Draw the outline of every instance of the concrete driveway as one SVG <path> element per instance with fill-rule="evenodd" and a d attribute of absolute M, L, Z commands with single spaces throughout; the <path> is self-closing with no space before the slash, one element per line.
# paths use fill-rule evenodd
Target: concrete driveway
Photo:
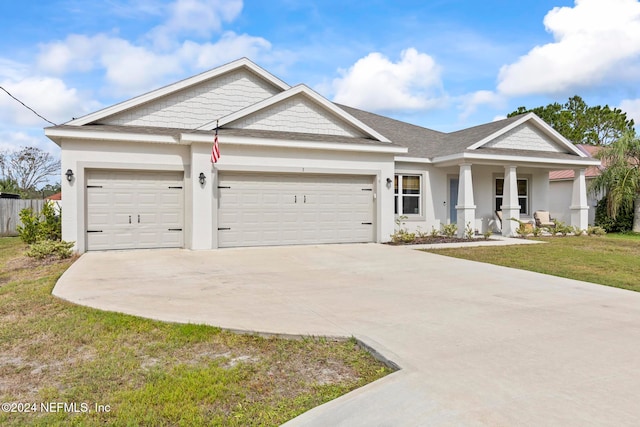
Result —
<path fill-rule="evenodd" d="M 207 251 L 151 250 L 85 253 L 58 281 L 53 294 L 83 305 L 170 321 L 204 323 L 228 328 L 273 333 L 357 337 L 400 366 L 403 370 L 306 413 L 287 424 L 293 426 L 428 426 L 448 425 L 537 426 L 638 425 L 640 411 L 640 294 L 633 292 L 527 272 L 422 253 L 405 248 L 371 244 L 236 249 Z"/>

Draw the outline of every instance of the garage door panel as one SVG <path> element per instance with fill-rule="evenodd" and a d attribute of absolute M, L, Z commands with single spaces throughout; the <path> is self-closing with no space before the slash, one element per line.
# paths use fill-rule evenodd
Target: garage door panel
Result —
<path fill-rule="evenodd" d="M 368 242 L 374 239 L 373 227 L 374 209 L 373 191 L 362 191 L 362 189 L 373 189 L 373 176 L 352 176 L 229 173 L 220 175 L 220 186 L 219 201 L 218 226 L 220 247 L 345 242 Z M 361 225 L 368 221 L 372 225 Z"/>
<path fill-rule="evenodd" d="M 87 171 L 87 249 L 92 250 L 170 247 L 183 247 L 183 242 L 183 186 L 182 172 L 100 171 Z M 178 231 L 169 232 L 170 228 Z"/>

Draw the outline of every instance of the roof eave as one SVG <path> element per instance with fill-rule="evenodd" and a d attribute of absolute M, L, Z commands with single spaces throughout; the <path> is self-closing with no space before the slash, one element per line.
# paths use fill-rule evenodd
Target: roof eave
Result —
<path fill-rule="evenodd" d="M 313 141 L 305 141 L 285 140 L 274 138 L 257 138 L 253 137 L 225 135 L 224 140 L 224 145 L 258 146 L 263 147 L 286 148 L 314 150 L 344 151 L 395 154 L 406 154 L 409 149 L 393 145 L 381 144 L 354 144 L 339 142 Z M 180 139 L 181 141 L 187 143 L 212 143 L 211 135 L 204 134 L 182 133 Z"/>
<path fill-rule="evenodd" d="M 433 158 L 433 164 L 437 166 L 449 166 L 471 161 L 480 164 L 525 164 L 531 166 L 554 168 L 555 167 L 581 167 L 596 166 L 600 165 L 600 161 L 596 159 L 582 157 L 575 159 L 567 159 L 540 157 L 535 157 L 519 155 L 504 155 L 473 153 L 466 152 L 437 157 Z"/>

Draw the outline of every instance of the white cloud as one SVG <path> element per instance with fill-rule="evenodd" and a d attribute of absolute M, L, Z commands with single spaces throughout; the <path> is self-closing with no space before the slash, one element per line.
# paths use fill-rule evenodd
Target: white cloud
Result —
<path fill-rule="evenodd" d="M 622 111 L 627 113 L 627 118 L 633 119 L 636 127 L 640 126 L 640 99 L 626 99 L 622 100 L 619 107 Z"/>
<path fill-rule="evenodd" d="M 58 146 L 43 135 L 42 129 L 38 128 L 26 132 L 23 130 L 18 131 L 12 130 L 4 130 L 0 131 L 0 152 L 14 152 L 25 146 L 34 146 L 39 148 L 52 154 L 55 158 L 59 158 L 60 154 L 60 150 Z"/>
<path fill-rule="evenodd" d="M 72 115 L 79 115 L 96 107 L 97 103 L 88 101 L 82 98 L 76 89 L 67 87 L 63 81 L 57 78 L 47 77 L 28 77 L 18 81 L 5 80 L 0 83 L 7 91 L 46 118 L 56 123 L 60 123 L 71 119 Z M 0 122 L 30 126 L 49 126 L 46 122 L 13 99 L 3 94 L 0 98 Z"/>
<path fill-rule="evenodd" d="M 39 45 L 40 52 L 37 58 L 38 69 L 43 73 L 61 75 L 73 72 L 86 73 L 92 71 L 104 72 L 107 87 L 101 89 L 116 97 L 136 95 L 164 84 L 171 80 L 191 72 L 213 67 L 243 56 L 258 58 L 265 52 L 271 52 L 271 44 L 264 38 L 230 32 L 223 33 L 217 41 L 200 43 L 190 40 L 178 44 L 173 42 L 180 33 L 191 33 L 205 36 L 212 32 L 221 30 L 222 23 L 235 19 L 242 10 L 242 0 L 179 0 L 162 9 L 169 12 L 165 23 L 151 30 L 145 39 L 154 39 L 152 45 L 146 44 L 144 36 L 141 42 L 131 42 L 115 35 L 105 34 L 88 35 L 72 34 L 61 40 Z"/>
<path fill-rule="evenodd" d="M 179 51 L 179 55 L 184 61 L 198 68 L 208 68 L 237 59 L 242 56 L 249 57 L 256 61 L 263 53 L 271 50 L 271 46 L 270 42 L 263 38 L 244 34 L 238 35 L 232 32 L 225 32 L 219 40 L 215 43 L 205 43 L 201 44 L 190 41 L 185 41 Z"/>
<path fill-rule="evenodd" d="M 223 22 L 230 22 L 239 16 L 243 7 L 243 0 L 178 0 L 169 6 L 170 15 L 165 23 L 151 30 L 148 35 L 156 45 L 165 48 L 171 45 L 176 36 L 185 35 L 196 36 L 205 38 L 211 36 L 212 33 L 221 31 Z"/>
<path fill-rule="evenodd" d="M 513 64 L 503 66 L 499 74 L 498 91 L 509 96 L 514 96 L 538 93 L 549 94 L 565 94 L 578 88 L 593 85 L 605 85 L 610 80 L 630 76 L 623 70 L 631 64 L 636 66 L 640 59 L 640 3 L 635 0 L 575 0 L 575 7 L 556 7 L 545 16 L 544 26 L 553 35 L 555 42 L 536 47 Z"/>
<path fill-rule="evenodd" d="M 472 115 L 480 105 L 490 105 L 497 108 L 503 107 L 505 103 L 505 99 L 503 95 L 492 91 L 481 90 L 462 97 L 461 109 L 463 110 L 459 118 L 465 119 Z"/>
<path fill-rule="evenodd" d="M 443 93 L 440 75 L 440 68 L 431 56 L 410 48 L 401 52 L 400 60 L 396 64 L 380 53 L 374 52 L 359 60 L 347 70 L 341 70 L 342 77 L 333 80 L 332 87 L 334 91 L 334 101 L 356 107 L 376 111 L 405 110 L 422 110 L 432 108 L 440 104 L 443 100 Z"/>

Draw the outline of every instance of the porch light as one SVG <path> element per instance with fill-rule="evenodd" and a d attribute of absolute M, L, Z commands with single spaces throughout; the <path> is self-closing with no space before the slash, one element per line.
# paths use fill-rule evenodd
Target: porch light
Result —
<path fill-rule="evenodd" d="M 68 182 L 71 182 L 73 178 L 74 174 L 72 170 L 70 169 L 68 169 L 65 174 L 66 177 Z"/>
<path fill-rule="evenodd" d="M 201 172 L 199 175 L 199 181 L 201 185 L 204 185 L 206 180 L 206 176 Z"/>
<path fill-rule="evenodd" d="M 386 181 L 387 187 L 389 187 L 390 189 L 391 183 L 394 181 L 390 178 L 387 178 Z"/>

